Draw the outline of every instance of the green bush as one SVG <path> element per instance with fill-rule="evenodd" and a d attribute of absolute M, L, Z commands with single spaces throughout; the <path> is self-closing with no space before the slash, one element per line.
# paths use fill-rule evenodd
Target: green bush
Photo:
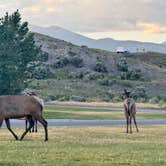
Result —
<path fill-rule="evenodd" d="M 141 86 L 137 86 L 139 87 L 135 87 L 135 89 L 131 92 L 131 96 L 135 99 L 138 100 L 139 98 L 147 100 L 146 99 L 148 98 L 146 92 L 145 87 Z"/>
<path fill-rule="evenodd" d="M 37 67 L 36 67 L 33 73 L 33 77 L 37 79 L 42 79 L 49 78 L 52 74 L 48 66 L 39 66 Z"/>
<path fill-rule="evenodd" d="M 139 80 L 141 77 L 141 70 L 139 69 L 129 69 L 128 63 L 127 62 L 125 58 L 121 58 L 118 63 L 117 66 L 119 71 L 121 71 L 120 76 L 121 79 L 124 80 Z"/>
<path fill-rule="evenodd" d="M 120 74 L 120 78 L 123 80 L 140 80 L 140 79 L 142 75 L 141 74 L 141 70 L 137 69 L 133 70 L 129 70 L 126 72 L 121 72 Z"/>
<path fill-rule="evenodd" d="M 51 101 L 57 100 L 57 96 L 51 95 L 50 94 L 47 98 L 48 101 L 52 100 Z"/>
<path fill-rule="evenodd" d="M 104 78 L 104 75 L 102 73 L 98 73 L 92 72 L 85 75 L 86 80 L 87 79 L 90 80 L 95 80 Z"/>
<path fill-rule="evenodd" d="M 131 70 L 127 72 L 127 79 L 132 80 L 139 80 L 141 77 L 141 70 L 137 69 L 133 70 Z"/>
<path fill-rule="evenodd" d="M 126 59 L 127 58 L 121 58 L 118 63 L 117 66 L 118 70 L 123 72 L 127 72 L 128 70 L 128 65 Z"/>
<path fill-rule="evenodd" d="M 81 57 L 75 56 L 73 57 L 71 57 L 68 59 L 70 64 L 73 65 L 73 66 L 78 68 L 83 67 L 83 59 L 79 58 Z"/>
<path fill-rule="evenodd" d="M 67 57 L 62 57 L 64 58 L 57 59 L 56 62 L 51 66 L 54 68 L 63 68 L 65 66 L 69 63 L 69 61 Z"/>
<path fill-rule="evenodd" d="M 58 101 L 69 101 L 70 100 L 70 96 L 66 95 L 58 95 L 56 96 Z"/>
<path fill-rule="evenodd" d="M 68 77 L 71 79 L 83 79 L 84 75 L 85 74 L 81 71 L 77 72 L 71 72 Z"/>
<path fill-rule="evenodd" d="M 117 96 L 113 98 L 113 102 L 122 102 L 122 98 L 118 96 Z"/>
<path fill-rule="evenodd" d="M 70 100 L 76 101 L 85 102 L 86 100 L 84 97 L 80 96 L 72 95 L 70 98 Z"/>
<path fill-rule="evenodd" d="M 95 66 L 94 67 L 94 71 L 103 73 L 107 73 L 108 71 L 106 67 L 103 62 L 97 62 Z"/>

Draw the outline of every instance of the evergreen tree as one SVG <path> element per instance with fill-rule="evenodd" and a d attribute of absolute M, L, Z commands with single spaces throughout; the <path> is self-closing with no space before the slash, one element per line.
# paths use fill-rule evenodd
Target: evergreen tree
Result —
<path fill-rule="evenodd" d="M 30 65 L 28 64 L 32 64 L 39 59 L 41 53 L 40 48 L 36 47 L 32 33 L 29 33 L 28 24 L 29 23 L 25 22 L 21 23 L 21 17 L 19 12 L 18 10 L 11 15 L 10 16 L 7 12 L 4 17 L 0 19 L 0 95 L 5 94 L 17 94 L 21 92 L 24 88 L 26 88 L 30 79 L 29 70 L 29 66 L 31 66 L 31 71 L 33 70 L 32 67 L 34 65 Z"/>

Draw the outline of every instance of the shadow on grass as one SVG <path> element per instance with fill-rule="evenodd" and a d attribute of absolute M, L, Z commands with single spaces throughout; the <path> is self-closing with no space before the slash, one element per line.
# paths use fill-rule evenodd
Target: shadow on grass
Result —
<path fill-rule="evenodd" d="M 0 166 L 21 166 L 21 164 L 20 163 L 10 162 L 0 162 Z"/>

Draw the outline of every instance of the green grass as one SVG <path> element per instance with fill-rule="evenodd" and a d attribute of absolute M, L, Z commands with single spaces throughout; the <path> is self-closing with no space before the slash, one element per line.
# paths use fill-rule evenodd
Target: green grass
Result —
<path fill-rule="evenodd" d="M 136 166 L 166 166 L 166 135 L 165 133 L 166 129 L 166 125 L 153 125 L 151 126 L 147 125 L 145 126 L 139 126 L 141 132 L 137 133 L 129 134 L 124 133 L 125 129 L 125 126 L 119 126 L 78 127 L 49 127 L 49 141 L 44 143 L 43 138 L 43 129 L 40 128 L 38 133 L 28 134 L 22 142 L 14 140 L 11 135 L 5 127 L 0 130 L 0 165 L 7 166 L 31 166 L 29 165 L 38 166 L 92 166 L 129 166 L 127 165 Z M 21 128 L 15 128 L 20 135 L 24 129 Z"/>
<path fill-rule="evenodd" d="M 124 119 L 124 115 L 123 111 L 109 110 L 104 109 L 80 108 L 62 107 L 50 106 L 46 106 L 44 112 L 44 117 L 48 119 L 86 119 L 90 120 L 99 119 L 106 119 L 115 120 Z M 137 119 L 166 119 L 166 113 L 164 112 L 139 112 L 138 110 L 137 115 Z"/>

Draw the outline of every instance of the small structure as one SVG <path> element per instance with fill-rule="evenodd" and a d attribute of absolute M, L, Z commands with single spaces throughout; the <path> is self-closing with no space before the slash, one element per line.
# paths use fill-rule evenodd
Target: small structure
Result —
<path fill-rule="evenodd" d="M 121 54 L 123 54 L 125 56 L 132 56 L 133 54 L 123 47 L 117 47 L 116 52 L 116 53 Z"/>
<path fill-rule="evenodd" d="M 123 49 L 125 48 L 123 47 L 117 47 L 116 49 L 116 53 L 123 53 L 128 50 Z"/>

